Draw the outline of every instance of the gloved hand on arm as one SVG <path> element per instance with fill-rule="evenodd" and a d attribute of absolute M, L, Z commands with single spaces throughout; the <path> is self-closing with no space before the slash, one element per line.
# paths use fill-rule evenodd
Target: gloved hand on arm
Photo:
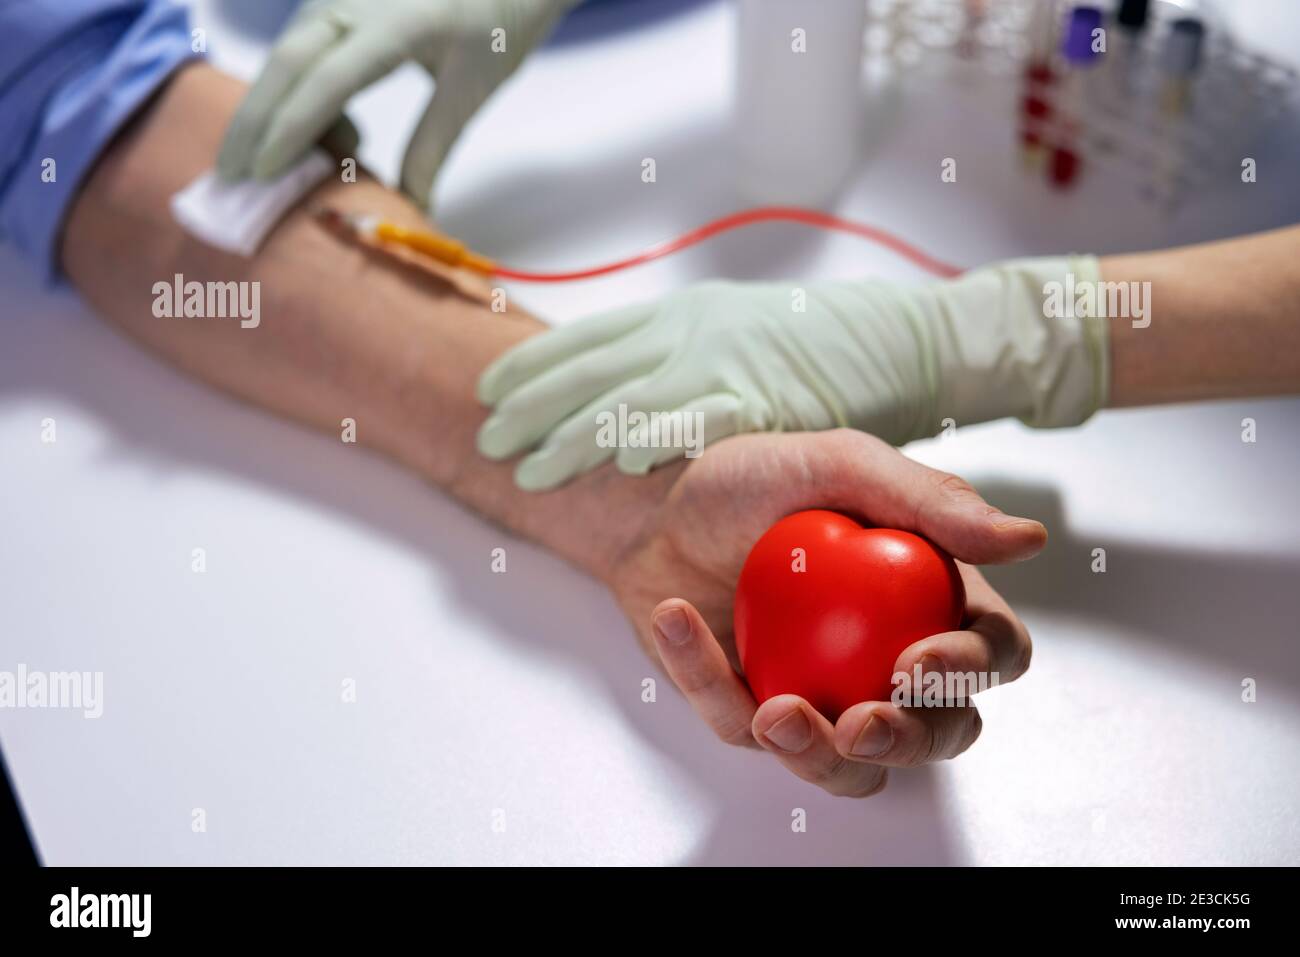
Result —
<path fill-rule="evenodd" d="M 227 131 L 218 159 L 217 169 L 225 178 L 274 178 L 306 153 L 325 134 L 355 142 L 356 134 L 342 114 L 347 99 L 410 59 L 419 62 L 435 79 L 436 89 L 409 142 L 401 172 L 401 189 L 422 206 L 426 206 L 437 173 L 461 130 L 486 99 L 548 35 L 552 27 L 576 0 L 311 0 L 294 16 Z"/>
<path fill-rule="evenodd" d="M 699 413 L 705 443 L 738 433 L 758 431 L 818 431 L 848 425 L 897 445 L 939 433 L 946 418 L 961 425 L 1014 416 L 1035 427 L 1078 425 L 1107 402 L 1107 320 L 1073 314 L 1046 316 L 1045 303 L 1070 304 L 1069 289 L 1100 281 L 1097 259 L 1079 256 L 1011 261 L 975 270 L 953 280 L 915 285 L 886 282 L 746 283 L 710 282 L 687 288 L 655 303 L 594 316 L 522 343 L 489 366 L 478 383 L 479 400 L 496 409 L 478 434 L 479 450 L 497 460 L 534 448 L 516 468 L 517 484 L 532 491 L 552 488 L 613 458 L 623 473 L 640 474 L 684 456 L 682 447 L 653 447 L 635 434 L 617 449 L 600 440 L 601 413 Z"/>

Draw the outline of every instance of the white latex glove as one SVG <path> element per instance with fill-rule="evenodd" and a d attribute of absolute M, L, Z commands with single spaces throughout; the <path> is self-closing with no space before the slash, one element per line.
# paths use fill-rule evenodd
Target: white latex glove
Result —
<path fill-rule="evenodd" d="M 479 400 L 496 409 L 478 433 L 479 450 L 498 460 L 537 446 L 517 467 L 516 482 L 526 490 L 548 489 L 615 457 L 619 470 L 636 475 L 684 456 L 684 447 L 648 447 L 645 432 L 631 431 L 622 447 L 609 447 L 607 425 L 623 404 L 628 412 L 699 414 L 705 443 L 744 431 L 858 428 L 896 444 L 937 434 L 949 417 L 959 426 L 1013 415 L 1038 428 L 1080 424 L 1104 404 L 1109 379 L 1105 319 L 1044 316 L 1049 285 L 1073 276 L 1075 288 L 1100 279 L 1093 256 L 1013 261 L 980 269 L 953 280 L 915 286 L 877 281 L 794 284 L 707 283 L 685 289 L 659 302 L 595 316 L 529 339 L 495 361 L 478 381 Z"/>
<path fill-rule="evenodd" d="M 342 114 L 348 98 L 410 59 L 419 62 L 435 77 L 435 93 L 409 141 L 401 172 L 401 188 L 421 205 L 426 207 L 435 177 L 454 141 L 477 109 L 547 35 L 558 18 L 578 0 L 309 0 L 291 21 L 228 129 L 216 168 L 226 179 L 273 178 L 305 154 L 327 131 L 355 142 L 356 135 Z"/>

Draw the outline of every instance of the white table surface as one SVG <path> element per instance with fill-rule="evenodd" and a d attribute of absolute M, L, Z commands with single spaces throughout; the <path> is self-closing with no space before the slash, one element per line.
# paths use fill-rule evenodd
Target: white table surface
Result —
<path fill-rule="evenodd" d="M 45 292 L 7 249 L 0 260 L 0 669 L 103 671 L 105 713 L 0 709 L 0 738 L 44 859 L 51 864 L 268 863 L 1173 863 L 1296 863 L 1300 858 L 1300 659 L 1294 602 L 1300 581 L 1300 401 L 1260 401 L 1102 414 L 1080 430 L 1046 434 L 998 423 L 908 448 L 920 460 L 964 473 L 1004 508 L 1044 519 L 1054 537 L 1041 559 L 992 576 L 1033 630 L 1036 662 L 1025 679 L 981 697 L 985 734 L 960 760 L 895 775 L 886 793 L 866 803 L 829 799 L 764 756 L 719 745 L 664 679 L 655 704 L 641 701 L 641 680 L 654 674 L 608 594 L 552 557 L 506 536 L 389 463 L 230 400 L 166 367 L 99 322 L 69 291 Z M 639 3 L 638 28 L 624 29 L 622 3 L 595 9 L 532 59 L 472 125 L 439 186 L 443 225 L 501 259 L 522 264 L 582 264 L 641 247 L 739 205 L 731 186 L 727 101 L 731 59 L 729 3 Z M 1094 180 L 1075 196 L 1052 195 L 1019 175 L 1005 128 L 1005 91 L 995 84 L 917 85 L 872 122 L 873 145 L 835 208 L 888 227 L 958 263 L 1082 248 L 1103 252 L 1239 233 L 1300 220 L 1295 130 L 1281 129 L 1258 147 L 1261 183 L 1216 191 L 1170 223 Z M 516 288 L 519 300 L 557 322 L 704 276 L 914 276 L 913 269 L 868 244 L 779 231 L 733 236 L 651 267 L 570 288 Z M 368 165 L 390 176 L 430 83 L 406 67 L 354 101 Z M 255 69 L 273 4 L 199 4 L 219 64 L 246 76 Z M 1231 11 L 1240 29 L 1276 50 L 1300 49 L 1300 13 L 1287 0 L 1250 0 Z M 958 184 L 938 184 L 939 159 L 959 158 Z M 506 545 L 510 571 L 491 575 L 489 552 Z M 1090 573 L 1092 548 L 1107 548 L 1108 573 Z M 640 160 L 657 159 L 658 183 L 640 183 Z M 1258 443 L 1240 442 L 1244 416 L 1258 420 Z M 207 549 L 207 573 L 190 572 L 192 548 Z M 1244 677 L 1258 679 L 1258 702 L 1240 701 Z M 795 807 L 808 811 L 807 834 L 790 831 Z M 44 418 L 57 420 L 57 443 L 39 441 Z M 206 811 L 207 832 L 191 830 L 193 808 Z M 341 702 L 343 680 L 356 681 L 357 702 Z"/>

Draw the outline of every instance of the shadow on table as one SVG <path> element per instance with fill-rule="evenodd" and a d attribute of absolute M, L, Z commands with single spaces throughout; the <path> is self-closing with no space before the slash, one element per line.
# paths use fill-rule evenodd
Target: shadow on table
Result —
<path fill-rule="evenodd" d="M 607 591 L 541 549 L 510 537 L 402 469 L 361 448 L 349 447 L 241 403 L 228 401 L 158 361 L 91 315 L 70 294 L 37 299 L 36 284 L 11 257 L 0 256 L 0 283 L 20 302 L 25 296 L 43 304 L 41 313 L 19 309 L 0 331 L 0 407 L 17 402 L 40 410 L 43 399 L 73 404 L 103 424 L 110 435 L 96 469 L 147 469 L 160 485 L 196 472 L 223 473 L 356 523 L 429 558 L 431 586 L 454 596 L 467 620 L 482 620 L 484 633 L 507 634 L 518 641 L 521 654 L 552 658 L 593 678 L 629 724 L 661 758 L 667 773 L 707 808 L 720 811 L 690 859 L 697 863 L 850 864 L 883 863 L 938 864 L 956 862 L 940 801 L 940 777 L 933 769 L 897 773 L 885 794 L 866 802 L 839 801 L 792 777 L 765 753 L 728 747 L 718 742 L 640 650 L 629 626 Z M 509 579 L 492 573 L 485 557 L 500 544 L 509 547 Z M 795 835 L 790 824 L 796 807 L 807 810 L 808 832 Z M 642 702 L 642 681 L 658 678 L 657 702 Z M 512 703 L 486 693 L 484 708 L 508 708 Z M 266 640 L 299 642 L 300 636 L 274 633 Z"/>
<path fill-rule="evenodd" d="M 522 542 L 510 545 L 509 595 L 487 562 L 465 558 L 488 555 L 509 537 L 396 466 L 242 404 L 228 401 L 163 365 L 90 316 L 69 296 L 50 300 L 42 314 L 16 314 L 6 325 L 0 356 L 0 402 L 39 403 L 41 395 L 74 402 L 113 431 L 100 467 L 153 468 L 160 483 L 195 470 L 227 473 L 369 526 L 374 532 L 428 556 L 440 590 L 452 592 L 467 614 L 518 640 L 522 652 L 556 658 L 596 679 L 627 722 L 718 814 L 689 860 L 700 864 L 961 864 L 962 851 L 948 829 L 940 768 L 895 772 L 886 792 L 864 803 L 834 799 L 788 774 L 767 754 L 726 747 L 715 740 L 662 676 L 656 703 L 642 702 L 642 681 L 657 674 L 635 643 L 630 628 L 607 593 L 542 550 Z M 1171 655 L 1199 655 L 1246 674 L 1270 674 L 1283 689 L 1300 684 L 1300 663 L 1288 641 L 1294 629 L 1291 599 L 1300 571 L 1297 562 L 1248 555 L 1222 556 L 1147 543 L 1107 542 L 1108 574 L 1089 572 L 1092 543 L 1072 535 L 1054 489 L 989 480 L 981 486 L 990 499 L 1010 511 L 1040 517 L 1053 529 L 1052 545 L 1036 562 L 990 571 L 990 578 L 1013 603 L 1104 617 L 1167 647 Z M 0 258 L 0 280 L 21 301 L 21 285 L 36 286 L 10 258 Z M 808 811 L 808 833 L 794 834 L 789 823 L 796 807 Z M 488 699 L 484 707 L 510 705 Z"/>
<path fill-rule="evenodd" d="M 764 753 L 727 747 L 716 740 L 639 649 L 630 628 L 608 593 L 540 548 L 516 541 L 401 469 L 364 450 L 348 447 L 240 403 L 230 402 L 161 363 L 85 312 L 70 294 L 53 299 L 43 314 L 20 312 L 0 332 L 0 406 L 17 401 L 40 408 L 43 397 L 74 404 L 104 424 L 111 436 L 96 468 L 148 469 L 160 485 L 193 472 L 225 473 L 284 495 L 289 500 L 364 523 L 375 533 L 428 556 L 438 589 L 454 595 L 468 620 L 482 619 L 485 632 L 513 635 L 524 654 L 552 657 L 593 677 L 625 719 L 708 807 L 722 810 L 692 859 L 709 863 L 944 863 L 954 861 L 940 808 L 938 775 L 930 770 L 897 774 L 887 793 L 868 802 L 836 801 L 789 775 Z M 0 279 L 7 288 L 35 284 L 10 257 L 0 257 Z M 503 543 L 509 546 L 509 580 L 491 573 L 486 556 Z M 645 677 L 658 677 L 658 700 L 651 705 L 640 698 Z M 795 807 L 808 811 L 808 833 L 793 834 L 790 824 Z M 267 641 L 297 641 L 299 636 L 268 633 Z M 487 700 L 483 707 L 509 707 L 511 702 Z"/>
<path fill-rule="evenodd" d="M 1096 536 L 1085 539 L 1072 530 L 1055 488 L 1019 485 L 1004 479 L 981 480 L 976 475 L 970 479 L 987 499 L 1011 514 L 1035 517 L 1048 526 L 1051 536 L 1047 548 L 1031 562 L 983 569 L 991 583 L 1018 609 L 1042 608 L 1089 618 L 1101 618 L 1165 647 L 1171 655 L 1193 655 L 1245 677 L 1268 676 L 1270 685 L 1292 695 L 1300 685 L 1300 655 L 1295 654 L 1296 628 L 1292 597 L 1300 580 L 1300 557 L 1176 548 L 1153 541 L 1113 540 Z M 1105 573 L 1093 573 L 1093 550 L 1105 548 Z"/>

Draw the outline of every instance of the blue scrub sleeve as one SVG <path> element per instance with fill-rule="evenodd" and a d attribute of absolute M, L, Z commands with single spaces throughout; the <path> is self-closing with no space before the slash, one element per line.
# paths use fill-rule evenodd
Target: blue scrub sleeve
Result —
<path fill-rule="evenodd" d="M 59 277 L 58 250 L 62 224 L 79 186 L 113 135 L 181 64 L 199 55 L 193 48 L 187 9 L 167 0 L 0 0 L 0 238 L 18 248 L 51 282 Z"/>

